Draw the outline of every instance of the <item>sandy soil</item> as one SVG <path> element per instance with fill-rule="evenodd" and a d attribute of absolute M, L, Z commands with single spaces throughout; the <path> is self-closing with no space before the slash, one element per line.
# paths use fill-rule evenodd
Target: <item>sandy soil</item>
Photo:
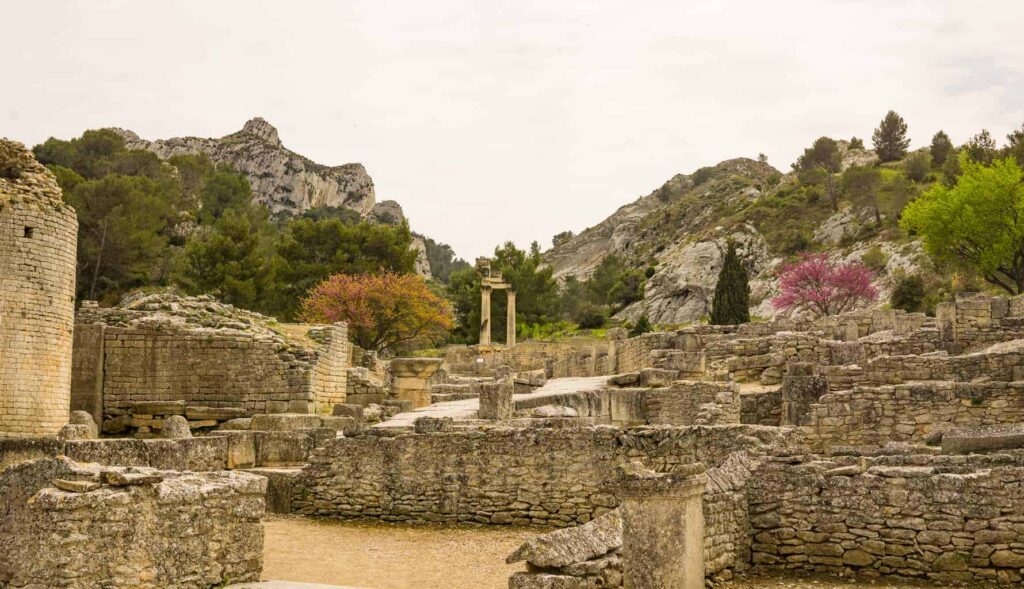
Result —
<path fill-rule="evenodd" d="M 506 566 L 504 559 L 524 541 L 545 531 L 540 529 L 501 527 L 457 527 L 393 525 L 374 523 L 354 523 L 293 517 L 274 516 L 265 519 L 264 579 L 345 585 L 371 589 L 405 589 L 506 588 L 510 573 L 523 569 L 522 564 Z"/>
<path fill-rule="evenodd" d="M 371 589 L 505 589 L 511 572 L 524 569 L 522 563 L 507 566 L 503 559 L 525 540 L 544 532 L 537 528 L 485 527 L 457 527 L 396 525 L 368 522 L 345 522 L 285 516 L 269 516 L 265 520 L 266 536 L 263 579 L 343 585 Z M 860 587 L 879 589 L 920 589 L 921 585 L 892 582 L 871 582 L 822 578 L 790 579 L 742 577 L 730 582 L 721 589 L 846 589 Z"/>

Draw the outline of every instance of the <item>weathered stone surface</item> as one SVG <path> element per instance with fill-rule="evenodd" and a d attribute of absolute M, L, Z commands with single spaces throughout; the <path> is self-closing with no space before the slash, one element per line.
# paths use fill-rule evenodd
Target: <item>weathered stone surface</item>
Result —
<path fill-rule="evenodd" d="M 69 424 L 76 425 L 82 425 L 88 427 L 89 429 L 87 436 L 90 439 L 97 438 L 99 433 L 97 424 L 92 415 L 85 411 L 76 410 L 71 412 Z"/>
<path fill-rule="evenodd" d="M 322 427 L 322 421 L 320 416 L 304 414 L 285 414 L 259 414 L 252 417 L 250 424 L 250 430 L 283 432 L 304 430 Z"/>
<path fill-rule="evenodd" d="M 967 428 L 956 428 L 945 432 L 942 438 L 941 445 L 944 453 L 955 454 L 966 454 L 974 452 L 985 452 L 1020 448 L 1024 448 L 1024 425 L 1009 425 L 1007 426 L 983 426 Z"/>
<path fill-rule="evenodd" d="M 61 428 L 57 435 L 58 439 L 63 440 L 74 440 L 93 439 L 97 436 L 94 435 L 95 425 L 91 427 L 87 425 L 67 424 Z"/>
<path fill-rule="evenodd" d="M 617 509 L 591 521 L 575 527 L 557 530 L 527 541 L 506 559 L 507 564 L 526 560 L 535 567 L 560 567 L 592 559 L 603 555 L 622 546 L 622 518 Z"/>
<path fill-rule="evenodd" d="M 514 387 L 512 381 L 500 381 L 493 383 L 482 383 L 479 401 L 479 418 L 491 420 L 506 420 L 511 418 L 513 414 L 513 399 Z"/>
<path fill-rule="evenodd" d="M 531 412 L 531 416 L 537 418 L 556 418 L 579 417 L 579 413 L 575 408 L 558 405 L 545 405 L 536 408 Z"/>
<path fill-rule="evenodd" d="M 161 432 L 162 437 L 168 439 L 174 439 L 191 438 L 192 436 L 188 422 L 182 415 L 172 415 L 165 420 Z"/>
<path fill-rule="evenodd" d="M 222 472 L 200 474 L 82 465 L 66 460 L 44 459 L 20 464 L 0 473 L 0 502 L 6 510 L 0 524 L 4 547 L 0 552 L 0 583 L 14 587 L 65 587 L 69 589 L 91 589 L 97 587 L 158 587 L 172 589 L 207 589 L 234 581 L 258 580 L 262 566 L 262 526 L 265 479 L 244 473 Z M 99 473 L 114 486 L 74 477 Z"/>
<path fill-rule="evenodd" d="M 74 314 L 77 222 L 74 210 L 63 203 L 61 191 L 53 174 L 38 162 L 22 144 L 0 138 L 0 319 L 0 437 L 31 437 L 54 436 L 67 422 L 70 404 L 72 331 Z"/>
<path fill-rule="evenodd" d="M 417 418 L 414 422 L 414 431 L 421 434 L 426 433 L 445 432 L 452 431 L 454 424 L 454 420 L 450 417 L 433 417 L 425 416 Z"/>

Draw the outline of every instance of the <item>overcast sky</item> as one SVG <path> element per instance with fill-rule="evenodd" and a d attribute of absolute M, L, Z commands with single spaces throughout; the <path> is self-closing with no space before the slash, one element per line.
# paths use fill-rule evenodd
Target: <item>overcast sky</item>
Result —
<path fill-rule="evenodd" d="M 4 58 L 0 99 L 0 134 L 33 145 L 51 136 L 70 138 L 91 127 L 122 126 L 150 139 L 187 135 L 222 136 L 238 130 L 247 119 L 260 115 L 277 127 L 284 145 L 323 164 L 364 163 L 374 180 L 378 199 L 399 200 L 415 230 L 447 243 L 467 259 L 490 252 L 499 241 L 512 240 L 524 247 L 536 239 L 547 249 L 553 234 L 567 229 L 579 232 L 673 176 L 726 159 L 763 153 L 782 171 L 819 135 L 870 138 L 871 131 L 890 107 L 907 118 L 914 148 L 925 145 L 936 130 L 945 129 L 958 144 L 985 126 L 1001 141 L 1024 121 L 1024 10 L 1023 1 L 668 1 L 450 0 L 212 1 L 37 1 L 4 3 L 0 53 Z"/>

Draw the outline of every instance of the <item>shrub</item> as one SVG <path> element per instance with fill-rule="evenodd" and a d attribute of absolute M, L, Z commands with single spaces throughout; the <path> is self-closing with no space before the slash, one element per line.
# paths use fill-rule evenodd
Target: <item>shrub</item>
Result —
<path fill-rule="evenodd" d="M 692 176 L 693 186 L 696 187 L 701 185 L 707 181 L 710 180 L 714 173 L 714 168 L 710 167 L 703 167 L 696 170 Z"/>
<path fill-rule="evenodd" d="M 642 314 L 637 320 L 636 322 L 629 331 L 629 337 L 635 337 L 654 330 L 650 322 L 646 314 Z"/>
<path fill-rule="evenodd" d="M 905 171 L 908 178 L 915 182 L 920 182 L 925 179 L 931 168 L 931 157 L 927 152 L 919 151 L 908 158 L 905 163 Z"/>
<path fill-rule="evenodd" d="M 919 274 L 909 274 L 901 273 L 896 279 L 890 299 L 890 304 L 893 308 L 900 309 L 909 312 L 918 312 L 923 310 L 924 301 L 926 294 L 924 280 Z"/>
<path fill-rule="evenodd" d="M 865 148 L 863 140 L 857 137 L 852 137 L 849 142 L 849 149 L 861 149 L 861 150 Z"/>
<path fill-rule="evenodd" d="M 862 263 L 873 271 L 878 272 L 883 271 L 889 261 L 889 255 L 883 251 L 880 247 L 876 245 L 863 254 L 861 258 Z"/>
<path fill-rule="evenodd" d="M 580 328 L 589 329 L 594 329 L 602 327 L 606 324 L 608 318 L 607 309 L 604 305 L 584 304 L 580 309 L 576 318 L 575 318 Z"/>

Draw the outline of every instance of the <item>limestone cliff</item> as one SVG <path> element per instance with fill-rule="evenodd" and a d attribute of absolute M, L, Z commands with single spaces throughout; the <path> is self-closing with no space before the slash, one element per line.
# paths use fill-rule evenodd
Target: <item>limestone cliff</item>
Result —
<path fill-rule="evenodd" d="M 620 311 L 618 319 L 634 320 L 644 313 L 656 324 L 682 324 L 707 316 L 728 242 L 734 241 L 750 275 L 752 313 L 767 318 L 775 314 L 767 300 L 776 293 L 776 269 L 800 250 L 827 251 L 838 259 L 858 261 L 870 250 L 878 249 L 884 262 L 878 273 L 884 299 L 891 284 L 891 272 L 897 269 L 914 270 L 923 259 L 920 244 L 878 226 L 871 203 L 845 198 L 838 212 L 833 212 L 827 197 L 801 184 L 794 173 L 783 174 L 763 161 L 738 158 L 700 169 L 690 175 L 678 174 L 656 190 L 619 209 L 602 222 L 568 239 L 562 239 L 544 255 L 557 277 L 587 278 L 606 255 L 616 254 L 626 260 L 629 266 L 647 271 L 644 299 Z M 872 151 L 850 148 L 842 141 L 843 168 L 878 164 Z M 895 218 L 895 212 L 882 212 L 883 219 Z"/>
<path fill-rule="evenodd" d="M 361 163 L 352 163 L 336 166 L 327 166 L 316 163 L 284 147 L 275 128 L 263 119 L 257 117 L 246 122 L 241 131 L 219 138 L 183 137 L 151 141 L 142 139 L 132 131 L 116 129 L 125 139 L 127 148 L 148 150 L 165 159 L 176 155 L 205 153 L 213 162 L 229 164 L 249 177 L 255 200 L 270 208 L 273 213 L 300 212 L 314 207 L 329 206 L 350 208 L 365 217 L 375 205 L 374 183 Z"/>
<path fill-rule="evenodd" d="M 322 165 L 284 147 L 276 129 L 264 119 L 257 117 L 246 122 L 240 131 L 221 138 L 182 137 L 147 141 L 128 129 L 113 129 L 123 137 L 128 148 L 149 151 L 164 159 L 179 155 L 204 153 L 215 163 L 230 165 L 248 176 L 254 200 L 266 206 L 275 214 L 299 213 L 315 207 L 339 207 L 353 210 L 366 220 L 382 223 L 395 224 L 407 221 L 399 204 L 394 201 L 376 202 L 373 181 L 362 164 L 350 163 L 337 166 Z M 425 245 L 418 237 L 412 245 L 418 252 L 416 272 L 429 278 L 430 271 Z"/>

